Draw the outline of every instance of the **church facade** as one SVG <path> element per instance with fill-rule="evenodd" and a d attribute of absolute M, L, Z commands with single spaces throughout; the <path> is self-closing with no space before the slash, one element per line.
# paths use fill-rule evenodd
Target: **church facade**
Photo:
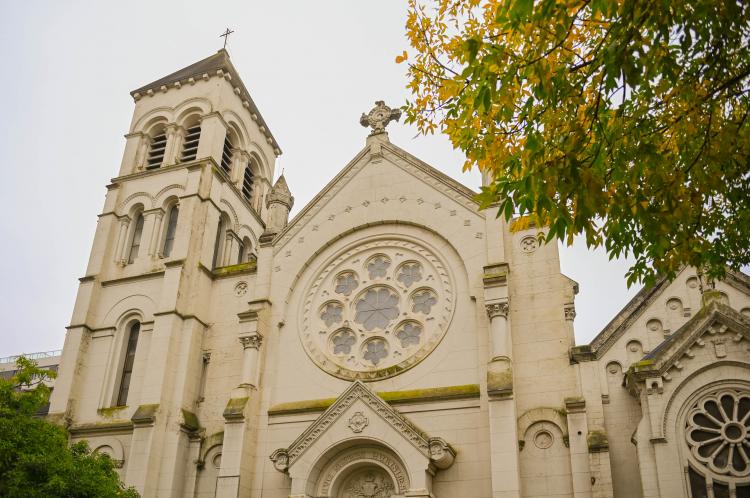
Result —
<path fill-rule="evenodd" d="M 360 121 L 371 130 L 361 151 L 290 221 L 294 199 L 282 174 L 274 183 L 275 160 L 282 152 L 225 50 L 132 92 L 135 108 L 119 173 L 110 183 L 66 337 L 48 417 L 68 428 L 73 441 L 83 440 L 114 459 L 124 482 L 146 497 L 360 498 L 661 497 L 750 497 L 750 278 L 735 272 L 708 290 L 690 268 L 639 293 L 588 346 L 574 343 L 576 283 L 560 273 L 557 244 L 545 244 L 546 228 L 512 229 L 512 224 L 478 208 L 473 192 L 390 142 L 385 127 L 400 114 L 379 101 Z"/>

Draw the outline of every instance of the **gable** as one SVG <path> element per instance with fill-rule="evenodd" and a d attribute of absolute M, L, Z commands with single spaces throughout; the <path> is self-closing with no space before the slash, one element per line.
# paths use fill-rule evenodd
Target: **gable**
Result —
<path fill-rule="evenodd" d="M 440 468 L 446 468 L 452 464 L 455 452 L 442 438 L 432 438 L 418 429 L 406 418 L 379 397 L 360 381 L 355 381 L 340 395 L 338 399 L 287 447 L 275 450 L 270 457 L 278 471 L 286 471 L 326 433 L 331 432 L 336 428 L 340 430 L 345 427 L 344 432 L 353 435 L 362 435 L 371 423 L 370 417 L 376 417 L 385 423 L 385 432 L 382 422 L 376 437 L 396 448 L 405 441 L 427 460 L 432 460 Z M 394 442 L 394 437 L 399 440 Z"/>
<path fill-rule="evenodd" d="M 483 219 L 485 215 L 478 210 L 478 203 L 474 200 L 475 192 L 396 146 L 386 141 L 370 139 L 365 147 L 306 205 L 274 239 L 274 253 L 277 253 L 312 223 L 319 225 L 347 218 L 360 218 L 366 223 L 368 217 L 378 216 L 378 209 L 399 205 L 399 213 L 405 217 L 417 210 L 428 208 L 431 216 L 437 219 L 459 217 L 465 225 L 467 217 Z"/>
<path fill-rule="evenodd" d="M 652 380 L 647 381 L 647 389 L 661 389 L 662 381 L 671 381 L 674 375 L 682 374 L 688 363 L 697 361 L 697 367 L 739 355 L 743 362 L 750 360 L 748 345 L 750 341 L 750 320 L 734 310 L 718 302 L 714 301 L 704 308 L 684 326 L 638 362 L 630 367 L 626 376 L 626 384 L 632 393 L 636 393 L 639 382 L 654 378 L 658 381 L 652 385 Z M 694 365 L 690 370 L 696 370 Z"/>
<path fill-rule="evenodd" d="M 701 310 L 702 304 L 699 284 L 694 268 L 684 268 L 672 282 L 663 278 L 651 287 L 642 289 L 591 342 L 589 348 L 592 356 L 598 359 L 611 356 L 608 352 L 616 346 L 619 349 L 633 343 L 643 354 L 652 351 L 684 325 Z M 716 289 L 725 295 L 731 307 L 737 310 L 750 310 L 750 278 L 742 273 L 728 271 L 725 280 L 716 284 Z"/>

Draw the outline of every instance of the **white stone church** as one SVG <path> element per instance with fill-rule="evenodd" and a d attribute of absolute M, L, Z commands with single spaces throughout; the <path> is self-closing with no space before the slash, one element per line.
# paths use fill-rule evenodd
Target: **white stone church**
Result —
<path fill-rule="evenodd" d="M 560 273 L 557 243 L 543 244 L 544 227 L 515 231 L 492 210 L 480 211 L 472 191 L 390 142 L 385 127 L 401 114 L 380 102 L 361 119 L 363 148 L 292 220 L 287 219 L 294 200 L 283 176 L 273 182 L 279 146 L 224 49 L 216 54 L 131 92 L 136 105 L 119 172 L 108 186 L 86 273 L 81 279 L 48 416 L 69 429 L 73 441 L 83 440 L 114 459 L 124 482 L 146 497 L 359 498 L 662 497 L 750 498 L 750 277 L 733 272 L 709 290 L 690 268 L 639 293 L 589 345 L 574 345 L 576 283 Z"/>

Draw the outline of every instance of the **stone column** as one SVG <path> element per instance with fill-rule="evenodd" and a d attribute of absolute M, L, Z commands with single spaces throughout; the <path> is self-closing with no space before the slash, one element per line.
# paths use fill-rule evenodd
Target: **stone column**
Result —
<path fill-rule="evenodd" d="M 492 498 L 520 498 L 520 473 L 516 406 L 513 389 L 512 352 L 512 340 L 509 319 L 509 303 L 507 282 L 508 266 L 505 262 L 485 266 L 483 278 L 485 293 L 485 309 L 488 319 L 489 344 L 487 372 L 488 415 L 489 419 Z"/>
<path fill-rule="evenodd" d="M 152 212 L 154 220 L 151 236 L 149 242 L 149 246 L 148 255 L 159 257 L 160 249 L 160 237 L 162 229 L 162 224 L 164 216 L 164 211 L 159 208 Z"/>
<path fill-rule="evenodd" d="M 575 306 L 572 302 L 564 305 L 564 312 L 566 328 L 568 332 L 569 338 L 569 346 L 571 347 L 575 346 L 574 327 L 574 320 L 576 316 Z"/>
<path fill-rule="evenodd" d="M 251 335 L 240 336 L 240 341 L 244 349 L 243 358 L 243 367 L 241 381 L 241 385 L 246 385 L 254 388 L 258 386 L 258 367 L 259 351 L 263 337 L 257 332 Z"/>
<path fill-rule="evenodd" d="M 164 156 L 162 166 L 175 164 L 177 162 L 177 158 L 179 154 L 180 146 L 182 141 L 183 131 L 181 127 L 174 123 L 170 123 L 166 129 L 167 142 Z"/>
<path fill-rule="evenodd" d="M 244 174 L 245 169 L 249 163 L 250 157 L 248 153 L 239 149 L 233 149 L 232 152 L 233 161 L 231 175 L 231 181 L 238 189 L 242 189 Z"/>
<path fill-rule="evenodd" d="M 120 220 L 119 232 L 117 240 L 117 244 L 115 252 L 115 262 L 122 264 L 124 264 L 126 258 L 124 254 L 125 248 L 127 244 L 128 232 L 130 221 L 129 217 L 123 216 Z"/>
<path fill-rule="evenodd" d="M 490 360 L 493 361 L 500 359 L 510 359 L 511 355 L 511 346 L 508 335 L 508 322 L 509 304 L 507 299 L 486 304 L 486 309 L 490 323 L 491 341 L 491 356 Z"/>

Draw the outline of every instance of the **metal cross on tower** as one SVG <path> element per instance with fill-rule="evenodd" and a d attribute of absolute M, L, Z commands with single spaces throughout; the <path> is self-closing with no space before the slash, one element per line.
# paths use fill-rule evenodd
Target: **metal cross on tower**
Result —
<path fill-rule="evenodd" d="M 224 43 L 224 47 L 222 48 L 226 49 L 226 47 L 229 35 L 233 33 L 234 33 L 234 31 L 229 29 L 228 27 L 227 27 L 225 32 L 219 36 L 225 38 Z"/>

